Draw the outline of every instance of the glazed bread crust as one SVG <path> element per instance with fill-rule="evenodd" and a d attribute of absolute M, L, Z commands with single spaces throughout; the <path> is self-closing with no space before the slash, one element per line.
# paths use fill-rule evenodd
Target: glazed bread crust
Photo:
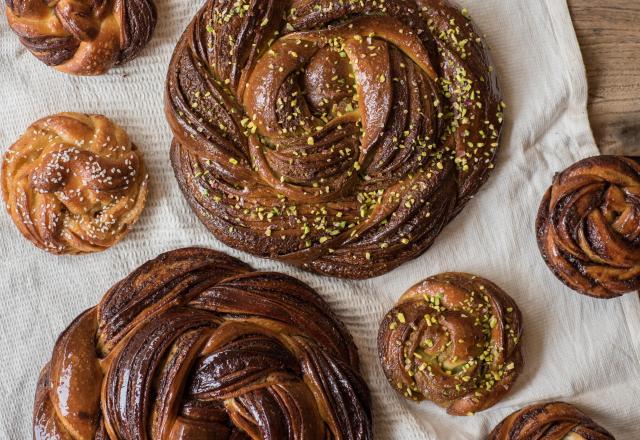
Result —
<path fill-rule="evenodd" d="M 530 405 L 510 415 L 495 428 L 487 438 L 487 440 L 560 440 L 564 439 L 579 440 L 615 440 L 612 435 L 575 407 L 569 404 L 561 402 L 553 402 L 549 403 Z"/>

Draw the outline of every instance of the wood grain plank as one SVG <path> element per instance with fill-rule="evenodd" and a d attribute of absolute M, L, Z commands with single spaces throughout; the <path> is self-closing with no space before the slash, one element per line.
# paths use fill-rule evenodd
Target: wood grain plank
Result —
<path fill-rule="evenodd" d="M 569 5 L 586 66 L 590 90 L 589 97 L 589 111 L 591 123 L 596 139 L 603 153 L 640 155 L 640 0 L 568 0 Z"/>

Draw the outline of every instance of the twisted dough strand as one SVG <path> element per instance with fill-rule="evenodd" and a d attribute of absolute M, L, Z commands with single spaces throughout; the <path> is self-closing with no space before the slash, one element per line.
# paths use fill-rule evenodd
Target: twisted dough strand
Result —
<path fill-rule="evenodd" d="M 360 374 L 357 351 L 347 330 L 318 295 L 305 284 L 284 274 L 255 272 L 245 264 L 224 254 L 201 248 L 187 248 L 166 253 L 145 264 L 110 289 L 98 305 L 79 316 L 58 339 L 50 362 L 44 368 L 38 384 L 34 413 L 34 438 L 143 440 L 149 438 L 192 439 L 199 438 L 234 439 L 325 439 L 330 438 L 371 439 L 372 435 L 369 391 Z"/>
<path fill-rule="evenodd" d="M 385 2 L 289 1 L 209 0 L 197 14 L 175 49 L 168 73 L 166 89 L 166 116 L 175 136 L 170 155 L 181 190 L 200 219 L 223 243 L 260 256 L 279 259 L 322 274 L 353 278 L 378 276 L 423 253 L 486 179 L 493 165 L 502 123 L 502 110 L 495 75 L 490 67 L 485 48 L 466 15 L 441 1 L 390 0 Z"/>
<path fill-rule="evenodd" d="M 637 158 L 617 156 L 597 156 L 580 161 L 555 176 L 553 183 L 544 196 L 537 216 L 536 231 L 540 251 L 547 264 L 557 277 L 571 288 L 583 294 L 600 298 L 613 298 L 640 288 L 640 164 Z"/>
<path fill-rule="evenodd" d="M 408 290 L 387 314 L 381 324 L 378 335 L 378 350 L 383 370 L 392 387 L 409 399 L 416 401 L 427 399 L 445 408 L 451 415 L 469 415 L 493 406 L 509 391 L 523 367 L 520 341 L 522 335 L 521 314 L 514 301 L 496 285 L 487 280 L 474 275 L 459 273 L 444 273 L 429 278 Z"/>
<path fill-rule="evenodd" d="M 560 440 L 564 439 L 579 440 L 615 440 L 613 436 L 574 406 L 561 402 L 550 402 L 552 403 L 530 405 L 510 415 L 496 427 L 488 436 L 486 440 Z"/>
<path fill-rule="evenodd" d="M 126 62 L 136 57 L 150 39 L 157 21 L 156 7 L 152 0 L 58 0 L 51 1 L 37 0 L 5 0 L 8 20 L 12 29 L 19 37 L 22 44 L 38 58 L 45 63 L 63 72 L 79 75 L 100 75 L 115 65 Z"/>

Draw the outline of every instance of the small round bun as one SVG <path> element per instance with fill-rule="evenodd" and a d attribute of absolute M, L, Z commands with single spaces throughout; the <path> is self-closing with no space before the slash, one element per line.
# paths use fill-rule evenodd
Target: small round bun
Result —
<path fill-rule="evenodd" d="M 487 438 L 487 440 L 554 440 L 558 439 L 575 440 L 615 440 L 612 435 L 575 407 L 569 404 L 561 402 L 533 404 L 513 413 L 498 425 L 494 429 Z"/>
<path fill-rule="evenodd" d="M 509 391 L 522 369 L 523 361 L 521 350 L 522 322 L 521 313 L 513 300 L 492 282 L 477 276 L 461 273 L 444 273 L 429 278 L 409 289 L 382 321 L 378 335 L 378 350 L 383 370 L 392 387 L 406 398 L 416 401 L 429 400 L 445 408 L 450 415 L 470 415 L 493 406 Z"/>
<path fill-rule="evenodd" d="M 21 43 L 34 55 L 43 62 L 63 72 L 78 75 L 100 75 L 116 65 L 134 59 L 151 38 L 157 20 L 156 8 L 153 0 L 59 0 L 55 1 L 33 0 L 5 0 L 8 22 L 12 29 L 19 37 Z"/>
<path fill-rule="evenodd" d="M 536 224 L 536 232 L 539 248 L 546 263 L 556 276 L 569 287 L 580 293 L 594 297 L 607 299 L 640 289 L 640 158 L 617 156 L 596 156 L 578 162 L 555 176 L 552 184 L 544 196 L 539 209 Z"/>
<path fill-rule="evenodd" d="M 40 248 L 55 254 L 79 254 L 103 251 L 121 240 L 140 216 L 146 202 L 148 177 L 141 154 L 124 130 L 103 116 L 72 113 L 61 113 L 36 121 L 4 155 L 0 182 L 4 201 L 12 218 L 22 235 Z"/>

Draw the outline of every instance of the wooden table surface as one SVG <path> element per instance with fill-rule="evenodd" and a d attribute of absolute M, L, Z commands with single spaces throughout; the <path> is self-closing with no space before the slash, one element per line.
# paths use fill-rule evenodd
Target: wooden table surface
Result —
<path fill-rule="evenodd" d="M 591 124 L 597 141 L 603 153 L 640 155 L 640 0 L 568 0 L 577 35 L 580 43 L 587 71 L 589 86 L 589 111 Z"/>

